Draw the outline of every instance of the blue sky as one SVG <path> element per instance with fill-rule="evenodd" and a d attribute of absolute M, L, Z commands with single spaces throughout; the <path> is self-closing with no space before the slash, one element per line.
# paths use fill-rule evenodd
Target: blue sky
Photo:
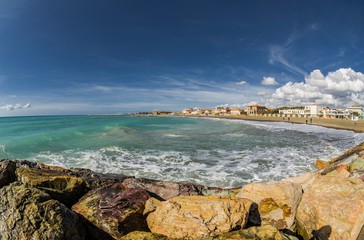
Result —
<path fill-rule="evenodd" d="M 355 103 L 364 104 L 364 1 L 342 1 L 248 0 L 244 1 L 184 0 L 169 1 L 153 0 L 111 0 L 107 1 L 81 0 L 77 1 L 63 0 L 54 1 L 40 0 L 0 0 L 0 116 L 17 115 L 119 113 L 158 110 L 180 110 L 185 107 L 213 107 L 226 104 L 243 106 L 252 102 L 258 102 L 271 107 L 282 105 L 294 105 L 310 103 L 339 106 Z"/>

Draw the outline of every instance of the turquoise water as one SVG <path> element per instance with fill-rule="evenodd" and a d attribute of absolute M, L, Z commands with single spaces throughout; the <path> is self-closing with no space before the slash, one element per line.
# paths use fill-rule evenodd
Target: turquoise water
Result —
<path fill-rule="evenodd" d="M 327 159 L 363 141 L 364 135 L 347 131 L 330 129 L 306 125 L 296 125 L 285 123 L 270 123 L 213 119 L 165 117 L 95 116 L 51 116 L 47 117 L 24 117 L 0 118 L 0 159 L 25 159 L 68 167 L 82 167 L 101 172 L 111 172 L 162 180 L 187 181 L 213 186 L 226 187 L 236 187 L 248 182 L 277 180 L 313 170 L 313 164 L 316 159 Z"/>

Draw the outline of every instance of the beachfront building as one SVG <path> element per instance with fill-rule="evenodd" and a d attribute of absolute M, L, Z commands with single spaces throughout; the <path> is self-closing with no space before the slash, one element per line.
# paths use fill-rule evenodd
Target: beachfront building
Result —
<path fill-rule="evenodd" d="M 182 110 L 182 114 L 187 115 L 192 114 L 190 113 L 194 110 L 191 108 L 186 108 Z"/>
<path fill-rule="evenodd" d="M 333 109 L 325 108 L 323 111 L 323 116 L 324 118 L 335 119 L 352 119 L 353 115 L 354 114 L 350 111 L 346 109 Z"/>
<path fill-rule="evenodd" d="M 245 111 L 241 108 L 232 108 L 230 111 L 230 115 L 241 115 L 245 113 Z"/>
<path fill-rule="evenodd" d="M 318 117 L 322 111 L 322 107 L 319 106 L 315 104 L 311 104 L 304 107 L 304 115 L 308 117 Z"/>
<path fill-rule="evenodd" d="M 352 105 L 352 106 L 347 108 L 347 110 L 357 114 L 358 116 L 362 114 L 363 110 L 363 109 L 360 105 L 356 104 Z"/>
<path fill-rule="evenodd" d="M 305 113 L 305 110 L 303 109 L 281 109 L 283 110 L 279 110 L 279 114 L 284 116 L 287 117 L 291 116 L 304 117 Z"/>
<path fill-rule="evenodd" d="M 265 113 L 268 109 L 266 107 L 259 104 L 252 104 L 247 106 L 247 115 L 251 116 L 254 115 L 261 115 Z"/>

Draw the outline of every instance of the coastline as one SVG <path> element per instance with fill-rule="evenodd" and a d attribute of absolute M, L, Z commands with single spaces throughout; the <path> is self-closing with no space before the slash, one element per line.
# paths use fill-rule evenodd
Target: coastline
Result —
<path fill-rule="evenodd" d="M 343 119 L 330 119 L 316 118 L 312 118 L 312 123 L 310 123 L 310 119 L 306 118 L 292 117 L 289 118 L 289 122 L 286 116 L 284 121 L 282 117 L 255 116 L 240 115 L 220 116 L 214 116 L 196 115 L 194 116 L 188 115 L 185 116 L 188 117 L 214 118 L 226 119 L 237 120 L 260 121 L 265 122 L 284 122 L 288 124 L 305 124 L 312 125 L 341 130 L 347 130 L 352 131 L 358 133 L 364 133 L 364 120 L 354 121 Z M 307 124 L 306 122 L 307 119 Z"/>

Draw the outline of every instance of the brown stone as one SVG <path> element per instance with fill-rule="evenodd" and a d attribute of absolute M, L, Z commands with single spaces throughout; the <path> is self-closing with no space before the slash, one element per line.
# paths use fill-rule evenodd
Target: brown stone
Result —
<path fill-rule="evenodd" d="M 120 183 L 107 186 L 91 191 L 81 198 L 79 202 L 72 206 L 73 210 L 82 216 L 90 223 L 95 227 L 100 229 L 114 238 L 118 238 L 130 232 L 139 230 L 142 231 L 148 231 L 148 229 L 145 218 L 143 214 L 145 203 L 151 196 L 144 190 L 139 188 L 125 189 Z"/>
<path fill-rule="evenodd" d="M 258 204 L 258 209 L 261 217 L 262 225 L 272 225 L 280 229 L 289 229 L 294 230 L 294 221 L 296 210 L 302 196 L 302 189 L 301 185 L 286 181 L 280 181 L 282 182 L 254 183 L 248 184 L 243 187 L 237 195 L 238 198 L 246 198 Z"/>
<path fill-rule="evenodd" d="M 0 188 L 1 188 L 15 181 L 16 179 L 15 171 L 16 169 L 16 164 L 12 161 L 7 160 L 3 160 L 1 161 L 0 162 Z"/>
<path fill-rule="evenodd" d="M 314 238 L 313 234 L 321 234 L 330 235 L 330 239 L 357 239 L 361 229 L 364 224 L 364 184 L 360 179 L 326 176 L 319 176 L 305 192 L 297 209 L 296 219 L 298 232 L 306 239 Z"/>
<path fill-rule="evenodd" d="M 87 190 L 84 181 L 80 178 L 74 176 L 70 176 L 64 173 L 56 171 L 50 170 L 41 169 L 21 168 L 17 168 L 16 172 L 18 179 L 24 184 L 35 187 L 44 191 L 50 195 L 55 199 L 69 206 L 76 202 Z"/>
<path fill-rule="evenodd" d="M 201 195 L 203 186 L 190 183 L 179 183 L 159 181 L 152 180 L 148 179 L 133 178 L 129 178 L 122 181 L 122 186 L 127 189 L 128 188 L 141 188 L 146 190 L 151 193 L 155 197 L 164 199 L 168 199 L 179 196 Z"/>
<path fill-rule="evenodd" d="M 315 165 L 318 170 L 321 170 L 326 168 L 330 165 L 329 163 L 322 160 L 316 160 Z"/>
<path fill-rule="evenodd" d="M 154 198 L 149 199 L 146 204 L 145 214 L 149 214 L 147 218 L 148 226 L 153 233 L 165 235 L 170 238 L 199 238 L 215 236 L 219 234 L 244 227 L 247 222 L 251 201 L 244 199 L 240 199 L 212 196 L 180 196 L 164 201 L 160 201 Z"/>

